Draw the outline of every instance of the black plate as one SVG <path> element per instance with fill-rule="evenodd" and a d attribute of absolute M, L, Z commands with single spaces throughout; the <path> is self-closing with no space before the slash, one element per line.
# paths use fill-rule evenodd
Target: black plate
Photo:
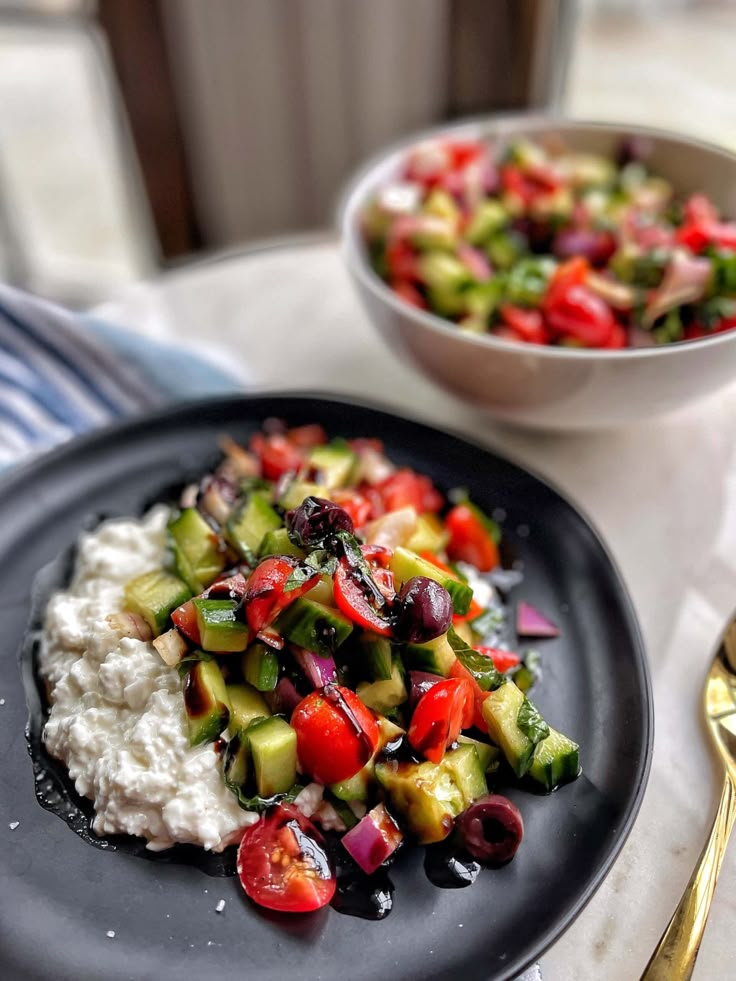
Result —
<path fill-rule="evenodd" d="M 0 734 L 0 977 L 62 981 L 145 979 L 195 981 L 211 976 L 280 981 L 292 978 L 329 979 L 512 978 L 544 951 L 570 924 L 603 879 L 630 830 L 646 785 L 653 731 L 650 682 L 637 624 L 624 586 L 601 541 L 585 519 L 552 488 L 515 465 L 459 439 L 373 409 L 321 399 L 287 396 L 227 399 L 178 407 L 77 441 L 9 477 L 0 489 L 0 608 L 2 628 Z M 546 717 L 581 743 L 583 776 L 549 797 L 513 791 L 527 824 L 524 843 L 514 861 L 502 870 L 483 873 L 469 889 L 448 890 L 432 887 L 423 873 L 420 849 L 404 856 L 393 873 L 396 886 L 394 913 L 384 922 L 368 922 L 326 911 L 308 917 L 287 919 L 264 916 L 247 903 L 234 879 L 210 877 L 191 865 L 144 859 L 126 851 L 93 848 L 37 802 L 24 732 L 28 713 L 16 658 L 29 614 L 31 582 L 39 569 L 72 544 L 85 520 L 98 513 L 136 514 L 164 489 L 193 477 L 217 459 L 215 436 L 224 431 L 243 438 L 274 414 L 293 424 L 321 422 L 330 433 L 382 437 L 392 458 L 430 474 L 443 489 L 463 484 L 482 507 L 506 509 L 505 534 L 524 562 L 523 596 L 561 622 L 563 637 L 543 644 L 544 676 L 533 697 Z M 228 902 L 222 914 L 214 912 L 220 898 Z"/>

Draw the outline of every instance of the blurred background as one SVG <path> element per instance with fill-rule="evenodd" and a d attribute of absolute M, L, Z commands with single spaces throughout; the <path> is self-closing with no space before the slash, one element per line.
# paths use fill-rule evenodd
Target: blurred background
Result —
<path fill-rule="evenodd" d="M 356 165 L 387 142 L 443 119 L 498 110 L 551 109 L 574 117 L 649 123 L 687 132 L 736 149 L 736 58 L 736 4 L 731 0 L 401 0 L 0 0 L 0 278 L 81 309 L 109 297 L 131 281 L 150 277 L 171 264 L 238 247 L 253 240 L 331 225 L 338 189 Z"/>

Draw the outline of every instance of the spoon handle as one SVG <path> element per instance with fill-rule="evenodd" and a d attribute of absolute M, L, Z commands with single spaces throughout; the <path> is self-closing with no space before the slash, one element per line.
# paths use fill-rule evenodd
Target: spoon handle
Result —
<path fill-rule="evenodd" d="M 688 981 L 691 977 L 701 942 L 718 876 L 729 838 L 736 816 L 736 787 L 730 775 L 726 775 L 718 809 L 710 835 L 681 899 L 646 968 L 641 977 L 641 981 Z"/>

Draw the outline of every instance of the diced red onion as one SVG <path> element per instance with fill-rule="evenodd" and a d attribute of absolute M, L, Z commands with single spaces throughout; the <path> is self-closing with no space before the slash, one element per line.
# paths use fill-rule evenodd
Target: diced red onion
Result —
<path fill-rule="evenodd" d="M 417 514 L 413 507 L 405 507 L 382 516 L 367 524 L 364 529 L 364 537 L 367 544 L 379 545 L 394 549 L 407 543 L 415 532 L 417 527 Z"/>
<path fill-rule="evenodd" d="M 485 254 L 478 249 L 465 243 L 461 243 L 458 247 L 458 257 L 477 281 L 482 282 L 488 281 L 492 278 L 493 272 L 492 268 Z"/>
<path fill-rule="evenodd" d="M 223 479 L 214 476 L 207 479 L 203 484 L 198 504 L 201 510 L 206 514 L 210 516 L 220 525 L 224 524 L 230 516 L 233 509 L 236 493 L 231 484 Z"/>
<path fill-rule="evenodd" d="M 591 271 L 586 275 L 586 285 L 597 295 L 608 303 L 612 308 L 620 310 L 630 310 L 635 304 L 637 297 L 636 290 L 629 285 L 615 281 L 599 273 Z"/>
<path fill-rule="evenodd" d="M 326 684 L 337 682 L 337 675 L 335 663 L 332 657 L 323 657 L 311 651 L 292 645 L 291 649 L 297 662 L 311 685 L 315 688 L 323 688 Z"/>
<path fill-rule="evenodd" d="M 432 687 L 436 684 L 444 680 L 442 677 L 427 672 L 419 671 L 409 671 L 410 686 L 409 693 L 409 701 L 412 708 L 415 707 L 420 698 Z"/>
<path fill-rule="evenodd" d="M 177 629 L 172 628 L 153 640 L 153 645 L 165 663 L 169 666 L 173 666 L 179 663 L 186 655 L 188 651 L 188 645 Z"/>
<path fill-rule="evenodd" d="M 282 677 L 278 682 L 275 688 L 272 692 L 264 694 L 267 700 L 271 709 L 274 714 L 282 714 L 289 718 L 296 707 L 302 700 L 303 696 L 298 691 L 292 681 L 286 677 Z"/>
<path fill-rule="evenodd" d="M 319 808 L 323 800 L 324 787 L 320 784 L 313 782 L 304 787 L 294 800 L 294 804 L 307 818 L 311 818 Z"/>
<path fill-rule="evenodd" d="M 140 615 L 128 612 L 121 612 L 107 616 L 106 620 L 109 626 L 121 636 L 145 641 L 149 641 L 153 635 L 150 626 Z"/>
<path fill-rule="evenodd" d="M 354 860 L 366 874 L 371 874 L 392 855 L 403 839 L 403 835 L 382 802 L 364 816 L 355 827 L 345 834 L 341 840 L 343 845 Z"/>
<path fill-rule="evenodd" d="M 371 485 L 378 484 L 392 475 L 395 471 L 394 465 L 386 458 L 384 454 L 369 446 L 364 446 L 358 452 L 358 472 L 355 479 L 357 483 L 364 481 Z"/>
<path fill-rule="evenodd" d="M 227 435 L 222 435 L 219 440 L 219 446 L 226 456 L 239 477 L 245 477 L 258 476 L 260 472 L 260 466 L 257 457 L 241 446 Z"/>
<path fill-rule="evenodd" d="M 556 234 L 552 244 L 552 251 L 557 258 L 566 259 L 581 256 L 587 259 L 594 265 L 602 265 L 609 260 L 616 248 L 616 241 L 610 232 L 598 229 L 563 229 Z"/>
<path fill-rule="evenodd" d="M 180 497 L 180 507 L 183 509 L 196 507 L 199 491 L 199 485 L 195 483 L 186 486 L 183 490 Z"/>
<path fill-rule="evenodd" d="M 674 252 L 667 267 L 661 284 L 646 307 L 642 320 L 644 327 L 652 326 L 657 319 L 669 311 L 684 304 L 694 302 L 702 298 L 708 286 L 712 273 L 712 266 L 710 260 L 704 257 L 694 257 L 683 251 L 679 250 Z"/>
<path fill-rule="evenodd" d="M 333 805 L 328 801 L 323 800 L 313 817 L 314 821 L 319 824 L 324 831 L 335 831 L 341 833 L 347 830 L 345 823 L 338 813 Z"/>
<path fill-rule="evenodd" d="M 260 631 L 256 633 L 256 638 L 276 650 L 282 650 L 284 646 L 284 639 L 277 631 L 269 627 L 265 627 Z"/>
<path fill-rule="evenodd" d="M 644 329 L 638 325 L 632 324 L 628 329 L 629 347 L 637 349 L 652 347 L 656 344 L 655 340 L 650 331 Z"/>
<path fill-rule="evenodd" d="M 559 627 L 532 605 L 521 600 L 517 605 L 516 627 L 518 636 L 523 637 L 557 637 L 560 633 Z"/>

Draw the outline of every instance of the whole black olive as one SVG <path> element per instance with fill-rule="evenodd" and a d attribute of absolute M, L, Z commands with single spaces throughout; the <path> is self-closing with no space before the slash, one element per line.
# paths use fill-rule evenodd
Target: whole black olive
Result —
<path fill-rule="evenodd" d="M 446 632 L 452 621 L 453 607 L 451 598 L 446 589 L 434 580 L 422 576 L 418 576 L 406 581 L 399 594 L 398 613 L 394 629 L 397 638 L 407 643 L 425 643 Z"/>
<path fill-rule="evenodd" d="M 354 524 L 348 513 L 342 508 L 330 500 L 309 496 L 297 507 L 287 512 L 285 516 L 287 529 L 290 540 L 300 546 L 309 548 L 321 545 L 341 531 L 354 534 Z"/>
<path fill-rule="evenodd" d="M 503 795 L 491 794 L 480 798 L 472 804 L 457 818 L 455 826 L 461 836 L 465 848 L 470 855 L 484 864 L 494 866 L 504 864 L 513 858 L 523 838 L 523 820 L 518 808 Z"/>

